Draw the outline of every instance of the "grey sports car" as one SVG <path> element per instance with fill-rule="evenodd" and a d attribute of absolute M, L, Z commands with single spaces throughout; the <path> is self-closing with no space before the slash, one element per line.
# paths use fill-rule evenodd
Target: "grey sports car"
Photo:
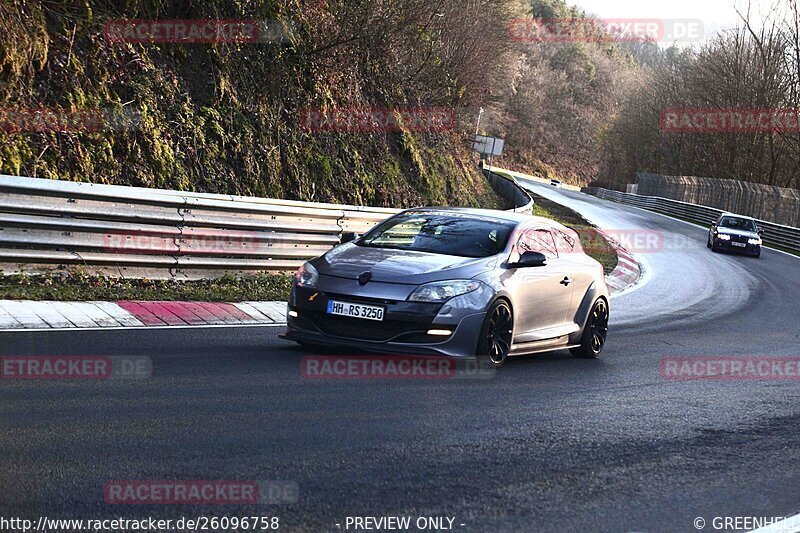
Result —
<path fill-rule="evenodd" d="M 384 221 L 363 236 L 340 245 L 301 267 L 294 277 L 288 308 L 288 328 L 284 338 L 308 345 L 337 346 L 396 354 L 463 356 L 485 355 L 499 368 L 507 357 L 569 348 L 575 357 L 594 358 L 601 354 L 607 337 L 610 301 L 602 266 L 583 252 L 577 233 L 549 219 L 500 211 L 453 208 L 418 208 L 406 210 Z"/>

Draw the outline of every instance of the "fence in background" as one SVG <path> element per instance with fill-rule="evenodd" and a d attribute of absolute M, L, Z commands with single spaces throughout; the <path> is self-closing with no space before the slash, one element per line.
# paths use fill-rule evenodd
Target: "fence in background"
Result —
<path fill-rule="evenodd" d="M 708 226 L 717 219 L 723 211 L 712 207 L 688 203 L 665 198 L 632 194 L 601 188 L 583 188 L 583 192 L 605 199 L 650 210 Z M 800 250 L 800 228 L 791 227 L 757 219 L 758 226 L 764 231 L 764 241 L 783 247 L 795 250 Z"/>
<path fill-rule="evenodd" d="M 710 206 L 721 210 L 734 212 L 775 223 L 792 227 L 800 226 L 800 191 L 793 189 L 729 179 L 685 176 L 667 176 L 649 173 L 637 173 L 638 182 L 637 191 L 627 191 L 642 195 L 665 198 L 700 205 Z"/>
<path fill-rule="evenodd" d="M 339 243 L 344 232 L 362 233 L 400 210 L 394 209 L 318 203 L 94 184 L 0 175 L 0 270 L 4 273 L 42 273 L 62 270 L 67 267 L 83 266 L 87 271 L 112 277 L 163 279 L 197 279 L 218 277 L 225 274 L 243 275 L 261 272 L 287 272 L 295 270 L 304 261 L 322 254 Z M 516 207 L 515 211 L 531 211 L 531 196 L 519 196 L 521 188 L 511 180 L 491 174 L 488 179 Z"/>

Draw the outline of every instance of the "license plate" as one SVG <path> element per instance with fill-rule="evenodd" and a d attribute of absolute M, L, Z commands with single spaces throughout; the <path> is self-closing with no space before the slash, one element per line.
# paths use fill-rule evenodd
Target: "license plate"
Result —
<path fill-rule="evenodd" d="M 733 243 L 730 243 L 734 246 L 738 247 L 742 247 L 743 248 L 747 246 L 746 243 L 731 242 Z"/>
<path fill-rule="evenodd" d="M 384 307 L 329 300 L 327 308 L 327 313 L 333 315 L 357 318 L 376 321 L 384 321 Z"/>

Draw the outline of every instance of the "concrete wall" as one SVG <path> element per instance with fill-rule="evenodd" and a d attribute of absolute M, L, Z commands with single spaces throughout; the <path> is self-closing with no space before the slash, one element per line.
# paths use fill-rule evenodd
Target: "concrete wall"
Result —
<path fill-rule="evenodd" d="M 734 180 L 684 176 L 667 176 L 645 173 L 638 173 L 638 195 L 662 197 L 700 205 L 704 205 L 794 227 L 800 226 L 800 191 L 791 189 Z"/>

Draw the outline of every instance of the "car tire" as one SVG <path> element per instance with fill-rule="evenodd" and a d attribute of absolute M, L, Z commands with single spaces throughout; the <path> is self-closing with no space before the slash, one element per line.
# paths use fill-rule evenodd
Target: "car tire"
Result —
<path fill-rule="evenodd" d="M 600 298 L 594 304 L 589 314 L 581 339 L 581 344 L 577 347 L 569 349 L 574 357 L 585 359 L 597 359 L 601 354 L 606 342 L 608 330 L 609 312 L 608 302 L 604 299 Z"/>
<path fill-rule="evenodd" d="M 714 241 L 712 240 L 711 248 L 712 252 L 719 252 L 719 249 Z"/>
<path fill-rule="evenodd" d="M 711 249 L 712 248 L 712 244 L 711 237 L 709 234 L 707 241 L 707 248 Z"/>
<path fill-rule="evenodd" d="M 480 331 L 476 353 L 477 357 L 486 357 L 495 368 L 502 367 L 508 356 L 513 336 L 513 312 L 508 302 L 501 299 L 494 302 L 489 308 Z"/>

